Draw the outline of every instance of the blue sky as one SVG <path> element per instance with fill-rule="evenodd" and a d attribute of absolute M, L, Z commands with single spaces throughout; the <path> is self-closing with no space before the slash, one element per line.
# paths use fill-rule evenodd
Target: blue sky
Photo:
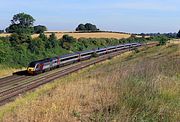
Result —
<path fill-rule="evenodd" d="M 89 22 L 97 25 L 100 29 L 104 30 L 108 30 L 128 32 L 133 32 L 137 33 L 146 32 L 177 32 L 180 28 L 180 0 L 111 0 L 107 1 L 103 0 L 1 0 L 0 9 L 0 29 L 3 29 L 9 25 L 13 15 L 18 13 L 23 12 L 27 13 L 33 16 L 36 20 L 35 24 L 42 24 L 47 26 L 49 30 L 65 30 L 70 31 L 74 30 L 77 25 L 81 23 Z"/>

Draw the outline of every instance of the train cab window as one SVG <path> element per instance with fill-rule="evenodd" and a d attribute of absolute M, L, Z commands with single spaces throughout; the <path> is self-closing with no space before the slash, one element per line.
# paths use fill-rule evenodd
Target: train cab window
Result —
<path fill-rule="evenodd" d="M 36 65 L 36 63 L 35 62 L 31 62 L 29 65 L 29 67 L 35 67 Z"/>
<path fill-rule="evenodd" d="M 37 67 L 37 69 L 40 69 L 41 68 L 41 64 L 38 64 Z"/>

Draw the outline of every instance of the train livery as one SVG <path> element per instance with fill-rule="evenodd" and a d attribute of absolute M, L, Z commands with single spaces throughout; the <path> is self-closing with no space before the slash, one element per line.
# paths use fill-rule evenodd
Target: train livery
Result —
<path fill-rule="evenodd" d="M 89 59 L 93 57 L 93 54 L 95 54 L 99 56 L 101 55 L 105 55 L 105 54 L 126 49 L 130 49 L 134 47 L 138 47 L 143 46 L 139 43 L 129 43 L 125 44 L 121 44 L 116 46 L 111 46 L 104 48 L 100 48 L 93 50 L 91 50 L 69 54 L 61 56 L 59 56 L 51 58 L 47 58 L 42 60 L 34 61 L 30 63 L 27 69 L 28 74 L 34 75 L 42 73 L 50 70 L 56 68 L 60 67 L 77 62 Z"/>

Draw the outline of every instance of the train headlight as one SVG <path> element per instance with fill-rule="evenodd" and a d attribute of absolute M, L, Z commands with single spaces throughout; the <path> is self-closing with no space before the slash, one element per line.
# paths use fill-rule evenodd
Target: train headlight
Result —
<path fill-rule="evenodd" d="M 30 67 L 29 66 L 27 70 L 30 71 L 35 71 L 35 68 Z"/>

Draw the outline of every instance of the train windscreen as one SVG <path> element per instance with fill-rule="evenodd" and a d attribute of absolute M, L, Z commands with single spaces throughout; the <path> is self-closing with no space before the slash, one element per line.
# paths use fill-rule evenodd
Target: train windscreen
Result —
<path fill-rule="evenodd" d="M 31 62 L 29 65 L 29 67 L 35 67 L 36 65 L 36 63 L 35 62 Z"/>

